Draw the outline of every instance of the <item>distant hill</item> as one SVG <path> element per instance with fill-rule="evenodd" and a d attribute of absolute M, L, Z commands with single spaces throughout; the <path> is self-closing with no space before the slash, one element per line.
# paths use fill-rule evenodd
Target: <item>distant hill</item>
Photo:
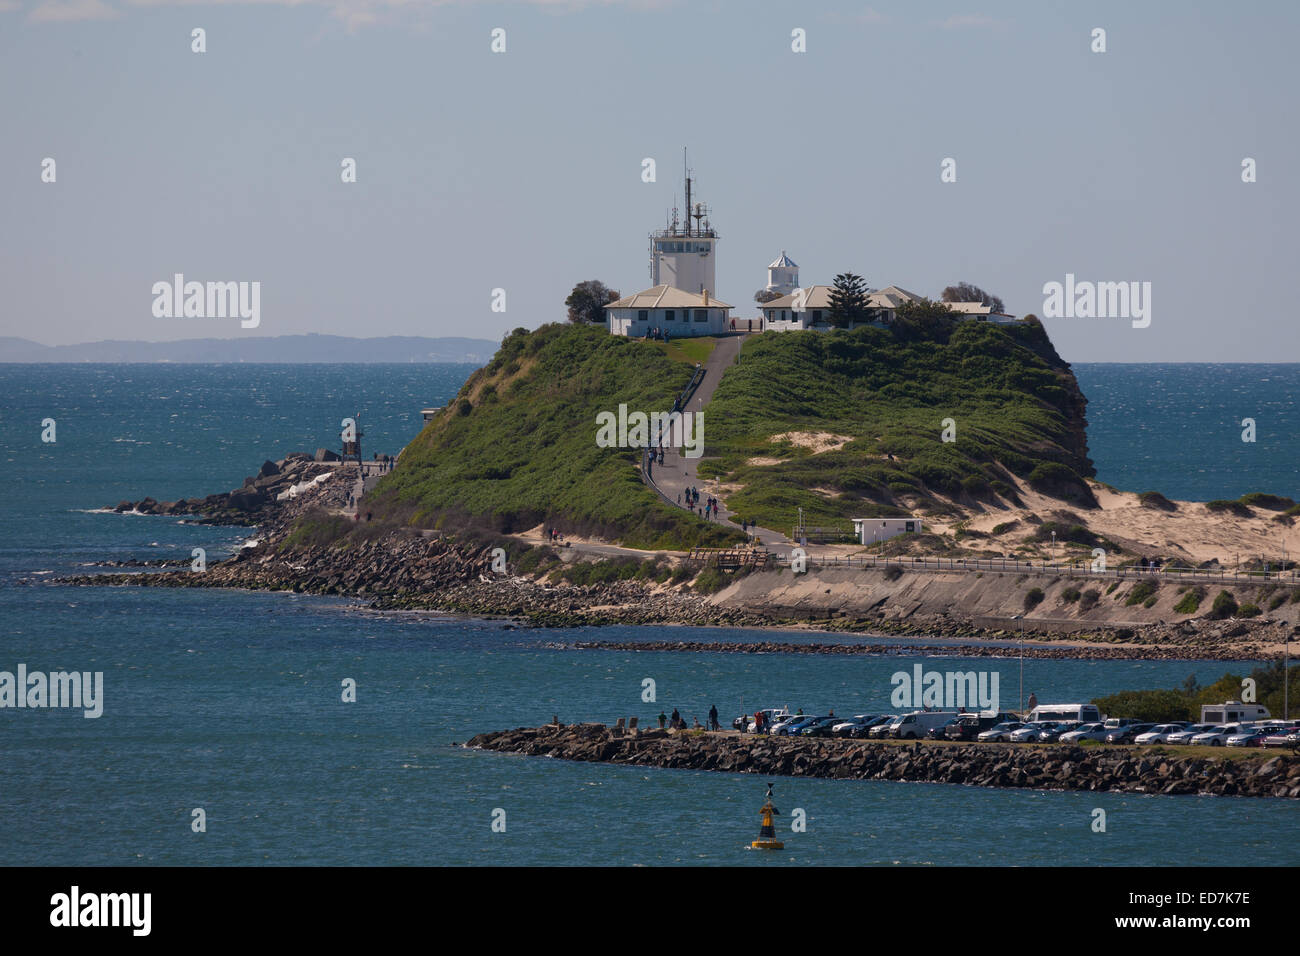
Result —
<path fill-rule="evenodd" d="M 318 334 L 228 339 L 196 339 L 162 342 L 108 340 L 73 345 L 49 346 L 17 337 L 0 337 L 0 363 L 351 363 L 486 363 L 500 346 L 493 340 L 449 337 L 443 338 L 400 336 L 357 338 Z"/>

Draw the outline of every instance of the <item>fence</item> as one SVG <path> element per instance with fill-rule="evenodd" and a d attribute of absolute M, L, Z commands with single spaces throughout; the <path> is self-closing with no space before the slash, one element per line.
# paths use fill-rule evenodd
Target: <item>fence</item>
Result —
<path fill-rule="evenodd" d="M 946 572 L 1021 574 L 1053 574 L 1065 577 L 1090 579 L 1109 578 L 1120 580 L 1145 578 L 1199 581 L 1228 584 L 1255 584 L 1273 581 L 1294 583 L 1300 580 L 1294 568 L 1283 571 L 1235 571 L 1160 567 L 1156 568 L 1124 567 L 1093 570 L 1090 565 L 1037 563 L 1005 558 L 983 559 L 920 557 L 839 556 L 821 557 L 808 556 L 805 563 L 808 568 L 832 569 L 836 568 L 868 570 L 893 566 L 908 570 Z M 788 564 L 791 556 L 784 553 L 772 554 L 772 562 Z"/>

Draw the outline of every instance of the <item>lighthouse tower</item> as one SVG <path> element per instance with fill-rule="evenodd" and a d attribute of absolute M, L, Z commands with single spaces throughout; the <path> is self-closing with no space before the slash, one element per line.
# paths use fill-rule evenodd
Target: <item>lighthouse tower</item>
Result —
<path fill-rule="evenodd" d="M 768 266 L 768 281 L 766 290 L 775 292 L 779 295 L 790 295 L 799 285 L 798 266 L 787 255 L 783 249 L 780 257 Z"/>
<path fill-rule="evenodd" d="M 693 196 L 693 180 L 687 168 L 685 179 L 685 215 L 679 217 L 678 209 L 674 208 L 666 227 L 651 234 L 651 251 L 650 272 L 653 286 L 665 285 L 697 295 L 706 292 L 716 295 L 716 246 L 718 235 L 709 222 L 707 206 Z"/>

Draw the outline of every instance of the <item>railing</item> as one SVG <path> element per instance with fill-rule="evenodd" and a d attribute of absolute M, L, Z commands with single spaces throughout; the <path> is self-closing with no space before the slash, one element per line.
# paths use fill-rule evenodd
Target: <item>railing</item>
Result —
<path fill-rule="evenodd" d="M 1272 581 L 1300 581 L 1295 568 L 1283 571 L 1223 570 L 1131 566 L 1093 570 L 1089 564 L 1056 564 L 1040 561 L 1036 563 L 1004 558 L 998 559 L 943 558 L 933 557 L 884 557 L 871 555 L 849 556 L 810 556 L 805 557 L 805 566 L 811 568 L 832 569 L 836 568 L 869 570 L 892 566 L 907 570 L 970 573 L 1029 574 L 1047 574 L 1088 579 L 1109 578 L 1120 580 L 1143 578 L 1157 578 L 1239 584 Z M 789 553 L 773 553 L 771 561 L 789 564 Z"/>
<path fill-rule="evenodd" d="M 705 565 L 714 565 L 723 570 L 736 570 L 744 567 L 759 569 L 767 567 L 773 555 L 765 548 L 714 548 L 694 547 L 688 556 L 688 560 Z"/>

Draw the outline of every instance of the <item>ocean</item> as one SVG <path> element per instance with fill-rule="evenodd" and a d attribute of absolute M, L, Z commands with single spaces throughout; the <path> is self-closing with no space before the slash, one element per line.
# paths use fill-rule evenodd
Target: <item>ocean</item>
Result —
<path fill-rule="evenodd" d="M 122 499 L 172 499 L 234 488 L 265 459 L 336 443 L 341 419 L 360 413 L 364 452 L 395 452 L 420 429 L 420 409 L 452 398 L 471 366 L 9 366 L 0 366 L 0 447 L 8 478 L 0 552 L 0 669 L 103 671 L 103 717 L 88 720 L 77 710 L 0 709 L 0 864 L 314 864 L 1209 865 L 1294 865 L 1300 815 L 1289 801 L 1005 791 L 935 784 L 775 779 L 777 807 L 806 811 L 807 832 L 787 835 L 784 855 L 750 853 L 767 777 L 581 764 L 470 751 L 454 746 L 479 732 L 560 720 L 650 719 L 663 709 L 702 719 L 714 703 L 726 721 L 743 708 L 780 705 L 848 714 L 886 709 L 894 671 L 910 670 L 916 658 L 555 650 L 551 641 L 654 639 L 664 628 L 608 627 L 546 632 L 451 616 L 370 612 L 357 602 L 303 595 L 194 590 L 56 587 L 42 582 L 102 560 L 187 558 L 193 546 L 228 554 L 249 532 L 102 511 Z M 1124 488 L 1206 500 L 1260 490 L 1294 495 L 1299 426 L 1293 406 L 1300 366 L 1084 366 L 1075 369 L 1088 399 L 1092 451 L 1101 479 Z M 1190 673 L 1206 684 L 1242 663 L 1025 661 L 1024 695 L 1081 700 L 1120 689 L 1179 685 Z M 924 659 L 930 669 L 995 669 L 1005 707 L 1021 693 L 1018 660 Z M 1218 433 L 1253 412 L 1259 423 L 1259 449 L 1239 450 Z M 758 639 L 759 633 L 673 628 L 683 640 Z M 1107 810 L 1107 832 L 1092 832 L 1093 809 Z M 55 419 L 56 443 L 39 440 L 46 418 Z M 642 701 L 644 679 L 653 679 L 657 700 Z M 347 680 L 356 682 L 356 702 L 341 700 Z M 195 810 L 202 810 L 207 831 L 194 832 Z"/>

